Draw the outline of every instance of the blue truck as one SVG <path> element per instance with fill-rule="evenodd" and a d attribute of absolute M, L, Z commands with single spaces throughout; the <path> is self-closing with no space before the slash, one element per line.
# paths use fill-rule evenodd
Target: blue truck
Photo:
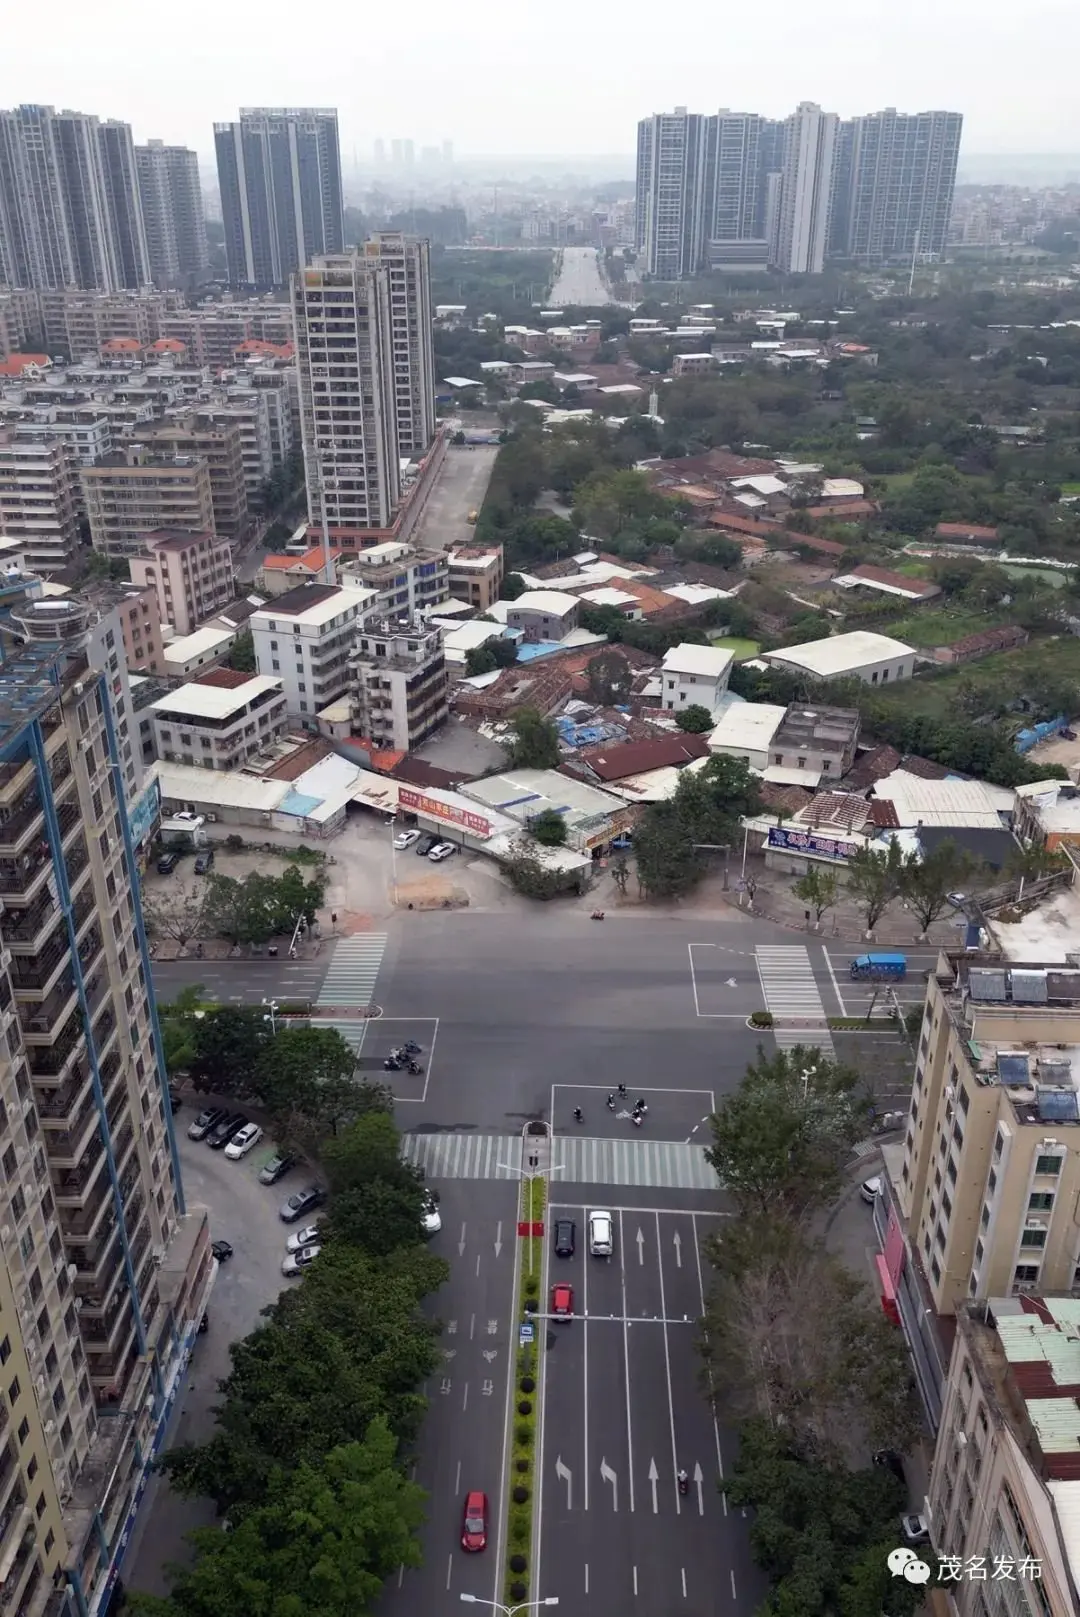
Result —
<path fill-rule="evenodd" d="M 902 980 L 906 977 L 907 965 L 906 957 L 903 953 L 893 952 L 871 952 L 855 957 L 850 964 L 850 975 L 853 980 Z"/>

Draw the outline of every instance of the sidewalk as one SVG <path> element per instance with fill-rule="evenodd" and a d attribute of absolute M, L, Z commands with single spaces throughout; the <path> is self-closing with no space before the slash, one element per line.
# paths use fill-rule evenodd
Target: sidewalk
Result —
<path fill-rule="evenodd" d="M 871 938 L 867 938 L 865 920 L 858 904 L 841 890 L 836 905 L 825 913 L 820 928 L 808 927 L 805 918 L 806 906 L 792 892 L 795 879 L 766 868 L 763 860 L 751 858 L 747 862 L 747 873 L 756 883 L 751 912 L 745 895 L 732 890 L 721 893 L 724 904 L 743 913 L 816 937 L 877 946 L 957 947 L 962 944 L 963 932 L 952 909 L 933 923 L 925 937 L 917 919 L 899 899 L 894 900 L 875 927 Z"/>

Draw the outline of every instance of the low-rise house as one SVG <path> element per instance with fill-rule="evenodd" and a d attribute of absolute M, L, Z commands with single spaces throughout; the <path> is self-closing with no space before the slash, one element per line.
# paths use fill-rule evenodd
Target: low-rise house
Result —
<path fill-rule="evenodd" d="M 1001 544 L 998 528 L 991 526 L 983 526 L 965 523 L 943 523 L 936 525 L 934 532 L 935 538 L 953 544 L 986 548 L 998 548 Z"/>
<path fill-rule="evenodd" d="M 966 636 L 950 644 L 934 647 L 932 653 L 934 660 L 945 665 L 955 665 L 977 660 L 1001 651 L 1008 650 L 1024 645 L 1029 639 L 1028 632 L 1019 625 L 1003 625 Z"/>
<path fill-rule="evenodd" d="M 632 740 L 580 750 L 566 757 L 560 767 L 560 772 L 577 777 L 597 786 L 610 785 L 653 770 L 665 768 L 680 769 L 690 763 L 710 757 L 709 740 L 704 736 L 680 733 L 672 735 L 658 735 L 654 739 Z"/>
<path fill-rule="evenodd" d="M 662 660 L 662 688 L 660 706 L 665 709 L 676 712 L 699 704 L 712 712 L 718 707 L 726 691 L 734 658 L 729 650 L 683 642 L 667 651 Z"/>
<path fill-rule="evenodd" d="M 849 571 L 832 579 L 832 585 L 847 590 L 864 589 L 896 598 L 917 602 L 924 602 L 942 595 L 941 586 L 931 581 L 899 574 L 870 564 L 861 564 Z"/>
<path fill-rule="evenodd" d="M 527 641 L 559 641 L 579 624 L 580 603 L 577 597 L 558 589 L 527 590 L 510 604 L 507 614 L 507 626 L 521 630 Z"/>
<path fill-rule="evenodd" d="M 816 641 L 763 653 L 761 658 L 769 665 L 804 674 L 823 681 L 848 677 L 858 678 L 871 685 L 892 683 L 912 677 L 916 656 L 914 649 L 892 638 L 869 631 L 857 630 Z"/>
<path fill-rule="evenodd" d="M 152 704 L 156 751 L 163 761 L 215 770 L 230 770 L 240 767 L 247 759 L 285 732 L 289 721 L 281 680 L 220 668 L 171 692 Z"/>

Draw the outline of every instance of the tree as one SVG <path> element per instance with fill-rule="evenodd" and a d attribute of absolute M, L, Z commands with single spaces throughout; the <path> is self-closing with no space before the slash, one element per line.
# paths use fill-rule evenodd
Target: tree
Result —
<path fill-rule="evenodd" d="M 702 875 L 703 867 L 694 846 L 693 836 L 680 816 L 675 800 L 650 805 L 635 826 L 634 843 L 638 883 L 644 895 L 651 899 L 677 899 L 693 889 Z"/>
<path fill-rule="evenodd" d="M 520 768 L 555 769 L 561 758 L 558 734 L 555 724 L 533 707 L 522 707 L 514 713 L 512 719 L 514 735 L 506 750 L 508 766 Z"/>
<path fill-rule="evenodd" d="M 1046 876 L 1068 868 L 1068 855 L 1060 848 L 1052 849 L 1045 845 L 1032 842 L 1011 851 L 1007 865 L 1008 872 L 1023 884 L 1029 881 L 1036 881 Z"/>
<path fill-rule="evenodd" d="M 234 670 L 254 674 L 257 668 L 252 631 L 246 630 L 241 632 L 231 646 L 227 659 L 227 666 Z"/>
<path fill-rule="evenodd" d="M 687 733 L 702 734 L 710 732 L 714 726 L 713 718 L 710 710 L 703 705 L 694 703 L 676 714 L 676 722 L 679 728 Z"/>
<path fill-rule="evenodd" d="M 806 1455 L 788 1433 L 770 1428 L 766 1421 L 754 1420 L 741 1428 L 738 1457 L 724 1491 L 731 1504 L 753 1513 L 750 1537 L 755 1559 L 773 1586 L 760 1617 L 910 1617 L 922 1604 L 926 1590 L 890 1573 L 887 1556 L 896 1545 L 898 1516 L 907 1503 L 901 1483 L 883 1466 L 853 1471 Z"/>
<path fill-rule="evenodd" d="M 634 672 L 624 654 L 610 646 L 596 654 L 588 663 L 585 670 L 590 695 L 594 701 L 603 706 L 617 706 L 626 702 L 632 692 Z"/>
<path fill-rule="evenodd" d="M 817 865 L 811 865 L 793 888 L 794 896 L 812 912 L 815 925 L 820 926 L 824 913 L 835 905 L 838 892 L 838 879 L 836 873 Z"/>
<path fill-rule="evenodd" d="M 278 1025 L 278 1031 L 261 1048 L 252 1082 L 259 1101 L 269 1114 L 277 1137 L 314 1148 L 353 1114 L 361 1087 L 353 1082 L 357 1054 L 337 1030 L 312 1026 Z"/>
<path fill-rule="evenodd" d="M 564 817 L 556 809 L 548 809 L 533 817 L 529 824 L 528 829 L 533 838 L 542 845 L 550 847 L 560 847 L 565 845 L 567 838 L 567 825 Z"/>
<path fill-rule="evenodd" d="M 890 839 L 885 849 L 869 847 L 859 848 L 849 856 L 846 867 L 849 892 L 862 907 L 867 932 L 871 932 L 900 891 L 903 873 L 903 861 L 899 846 L 895 840 Z"/>
<path fill-rule="evenodd" d="M 529 587 L 518 572 L 510 572 L 504 577 L 500 591 L 500 598 L 505 601 L 512 602 L 526 592 Z"/>
<path fill-rule="evenodd" d="M 799 1047 L 767 1057 L 761 1049 L 735 1091 L 726 1097 L 710 1120 L 712 1143 L 706 1154 L 726 1190 L 745 1215 L 778 1212 L 798 1221 L 836 1198 L 850 1149 L 866 1128 L 866 1105 L 857 1071 L 825 1056 L 817 1047 Z"/>
<path fill-rule="evenodd" d="M 196 1057 L 196 1040 L 197 1020 L 195 1013 L 202 1003 L 203 985 L 189 985 L 180 991 L 174 1001 L 159 1003 L 158 1009 L 162 1038 L 162 1052 L 167 1074 L 170 1078 L 189 1070 Z"/>
<path fill-rule="evenodd" d="M 400 1158 L 400 1137 L 389 1112 L 370 1110 L 324 1146 L 324 1160 L 332 1196 L 331 1232 L 344 1240 L 362 1244 L 379 1257 L 388 1257 L 400 1248 L 415 1245 L 421 1238 L 421 1217 L 425 1192 L 423 1171 Z"/>
<path fill-rule="evenodd" d="M 565 878 L 557 871 L 544 864 L 538 855 L 535 841 L 525 836 L 520 836 L 512 841 L 503 868 L 512 887 L 524 896 L 540 900 L 547 900 L 564 890 L 566 885 Z"/>
<path fill-rule="evenodd" d="M 194 1058 L 189 1065 L 195 1089 L 244 1098 L 254 1095 L 255 1078 L 261 1053 L 271 1036 L 270 1027 L 261 1008 L 219 1006 L 194 1019 Z"/>
<path fill-rule="evenodd" d="M 188 888 L 174 884 L 143 895 L 142 910 L 148 933 L 155 939 L 168 939 L 176 942 L 183 949 L 189 941 L 206 935 L 205 901 L 206 887 L 199 884 Z"/>
<path fill-rule="evenodd" d="M 912 850 L 903 861 L 900 879 L 900 892 L 917 916 L 924 934 L 948 906 L 949 894 L 963 889 L 971 880 L 976 868 L 975 862 L 966 851 L 947 838 L 928 852 Z"/>
<path fill-rule="evenodd" d="M 497 664 L 490 642 L 481 645 L 468 648 L 465 658 L 465 677 L 472 678 L 495 671 Z"/>
<path fill-rule="evenodd" d="M 199 1529 L 191 1536 L 198 1553 L 193 1563 L 169 1568 L 173 1590 L 169 1600 L 134 1596 L 134 1611 L 148 1617 L 277 1617 L 303 1612 L 306 1617 L 354 1617 L 371 1609 L 385 1580 L 401 1566 L 414 1567 L 422 1562 L 418 1532 L 423 1520 L 425 1494 L 407 1475 L 385 1417 L 376 1416 L 360 1441 L 336 1445 L 316 1463 L 306 1462 L 271 1474 L 265 1500 L 239 1512 L 228 1533 L 217 1528 Z"/>

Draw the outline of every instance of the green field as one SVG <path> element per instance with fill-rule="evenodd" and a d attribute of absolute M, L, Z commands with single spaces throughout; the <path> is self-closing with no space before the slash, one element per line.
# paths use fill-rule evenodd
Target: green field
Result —
<path fill-rule="evenodd" d="M 1016 578 L 1031 578 L 1048 584 L 1054 588 L 1063 588 L 1068 580 L 1069 575 L 1060 569 L 1032 567 L 1013 564 L 1004 564 L 1001 569 L 1010 576 Z"/>
<path fill-rule="evenodd" d="M 948 644 L 970 635 L 998 625 L 1003 620 L 975 611 L 925 608 L 888 625 L 888 633 L 894 638 L 920 650 Z"/>
<path fill-rule="evenodd" d="M 712 645 L 717 648 L 731 651 L 736 663 L 756 657 L 760 651 L 760 644 L 752 640 L 721 635 L 712 639 Z"/>
<path fill-rule="evenodd" d="M 1041 639 L 1011 652 L 1004 652 L 938 675 L 921 675 L 887 690 L 875 691 L 875 697 L 910 713 L 920 713 L 936 718 L 963 721 L 964 715 L 957 707 L 954 696 L 958 680 L 994 699 L 986 705 L 996 707 L 1025 694 L 1033 675 L 1080 681 L 1080 638 L 1066 635 Z"/>
<path fill-rule="evenodd" d="M 1060 490 L 1063 495 L 1080 495 L 1080 482 L 1065 482 L 1060 485 Z"/>

